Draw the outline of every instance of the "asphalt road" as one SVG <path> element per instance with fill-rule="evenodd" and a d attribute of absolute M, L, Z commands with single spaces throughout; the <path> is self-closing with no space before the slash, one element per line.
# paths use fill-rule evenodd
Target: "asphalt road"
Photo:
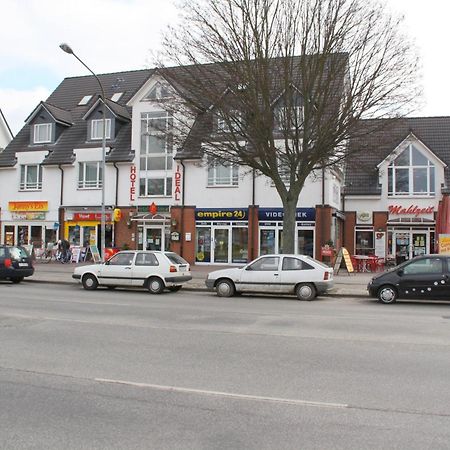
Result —
<path fill-rule="evenodd" d="M 143 291 L 84 291 L 78 286 L 0 283 L 0 449 L 7 449 L 275 449 L 450 449 L 450 303 L 404 303 L 381 305 L 369 299 L 324 298 L 308 303 L 289 298 L 259 297 L 218 298 L 209 293 L 181 292 L 153 296 Z"/>

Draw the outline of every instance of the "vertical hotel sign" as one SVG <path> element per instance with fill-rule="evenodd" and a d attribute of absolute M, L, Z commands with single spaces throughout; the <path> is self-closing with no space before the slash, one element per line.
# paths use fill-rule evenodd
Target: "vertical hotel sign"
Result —
<path fill-rule="evenodd" d="M 130 203 L 135 201 L 136 193 L 136 188 L 137 170 L 135 165 L 131 165 L 130 170 L 130 178 L 129 176 L 130 182 L 129 199 Z"/>

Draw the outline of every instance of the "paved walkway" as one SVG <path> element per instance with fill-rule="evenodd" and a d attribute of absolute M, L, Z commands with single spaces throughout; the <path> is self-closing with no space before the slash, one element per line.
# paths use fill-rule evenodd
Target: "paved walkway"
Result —
<path fill-rule="evenodd" d="M 72 279 L 72 274 L 75 267 L 82 265 L 86 265 L 86 263 L 77 264 L 73 263 L 62 264 L 54 261 L 47 263 L 35 262 L 35 272 L 33 276 L 25 279 L 28 282 L 42 282 L 60 284 L 73 284 L 78 282 Z M 341 270 L 341 274 L 334 276 L 335 285 L 333 289 L 329 291 L 329 295 L 340 296 L 367 296 L 366 285 L 374 274 L 368 273 L 360 273 L 348 275 L 345 270 Z M 184 285 L 183 289 L 198 290 L 206 290 L 204 281 L 208 273 L 214 270 L 231 267 L 229 266 L 196 265 L 191 267 L 193 279 Z"/>

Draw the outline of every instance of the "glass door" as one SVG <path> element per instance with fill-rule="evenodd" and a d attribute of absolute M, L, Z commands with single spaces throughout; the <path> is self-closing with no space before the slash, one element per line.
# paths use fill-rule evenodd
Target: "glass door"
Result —
<path fill-rule="evenodd" d="M 197 231 L 197 240 L 196 257 L 196 261 L 201 263 L 206 262 L 211 262 L 211 227 L 198 227 L 196 231 Z"/>
<path fill-rule="evenodd" d="M 153 228 L 148 227 L 144 229 L 144 250 L 155 250 L 157 251 L 164 250 L 163 242 L 163 235 L 164 237 L 163 231 L 161 227 Z"/>
<path fill-rule="evenodd" d="M 395 232 L 394 237 L 395 261 L 397 265 L 409 259 L 410 259 L 410 234 L 409 230 L 404 232 Z"/>
<path fill-rule="evenodd" d="M 214 235 L 213 240 L 214 245 L 213 260 L 212 262 L 218 263 L 222 263 L 226 264 L 230 262 L 229 253 L 229 228 L 213 228 Z"/>

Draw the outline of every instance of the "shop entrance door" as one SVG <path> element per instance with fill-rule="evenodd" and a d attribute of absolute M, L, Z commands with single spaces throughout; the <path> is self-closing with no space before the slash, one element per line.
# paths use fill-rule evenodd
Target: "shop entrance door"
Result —
<path fill-rule="evenodd" d="M 402 263 L 410 258 L 410 231 L 398 231 L 394 233 L 395 261 L 397 265 Z"/>
<path fill-rule="evenodd" d="M 429 253 L 429 244 L 428 233 L 424 232 L 414 231 L 412 233 L 412 246 L 411 244 L 412 257 L 427 254 Z"/>
<path fill-rule="evenodd" d="M 430 253 L 430 238 L 429 231 L 421 230 L 406 230 L 402 231 L 398 231 L 394 232 L 394 243 L 393 247 L 395 251 L 395 255 L 396 264 L 399 264 L 414 257 Z"/>
<path fill-rule="evenodd" d="M 230 259 L 229 232 L 229 228 L 223 228 L 217 227 L 213 229 L 213 237 L 212 262 L 217 263 L 229 264 Z"/>
<path fill-rule="evenodd" d="M 160 251 L 165 249 L 164 242 L 165 235 L 162 227 L 145 227 L 144 230 L 144 250 L 155 250 Z"/>

